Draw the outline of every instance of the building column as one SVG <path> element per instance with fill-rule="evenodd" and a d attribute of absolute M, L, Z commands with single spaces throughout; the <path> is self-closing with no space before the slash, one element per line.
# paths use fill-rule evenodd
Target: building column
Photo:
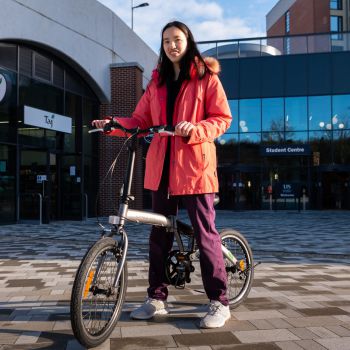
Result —
<path fill-rule="evenodd" d="M 112 179 L 109 175 L 104 184 L 102 182 L 108 172 L 109 168 L 119 152 L 126 138 L 113 137 L 100 134 L 99 137 L 99 145 L 98 149 L 99 161 L 99 177 L 98 181 L 100 190 L 99 195 L 99 216 L 106 216 L 116 214 L 119 203 L 119 193 L 123 182 L 126 169 L 127 159 L 127 147 L 121 152 L 113 172 Z M 111 89 L 111 103 L 107 104 L 102 104 L 100 108 L 100 118 L 107 116 L 130 117 L 143 93 L 142 84 L 142 77 L 143 69 L 136 63 L 126 63 L 112 64 L 110 67 Z M 131 208 L 142 209 L 143 205 L 143 168 L 142 149 L 140 147 L 136 155 L 136 164 L 133 178 L 132 193 L 135 197 L 135 201 L 130 203 Z"/>

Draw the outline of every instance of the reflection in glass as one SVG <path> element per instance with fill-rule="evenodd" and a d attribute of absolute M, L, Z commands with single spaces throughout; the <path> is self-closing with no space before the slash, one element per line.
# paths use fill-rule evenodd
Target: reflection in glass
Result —
<path fill-rule="evenodd" d="M 238 132 L 238 100 L 228 100 L 232 116 L 232 121 L 230 127 L 230 128 L 225 132 L 230 133 Z"/>
<path fill-rule="evenodd" d="M 331 96 L 313 96 L 309 98 L 309 110 L 308 114 L 309 118 L 309 130 L 324 130 L 331 121 Z"/>
<path fill-rule="evenodd" d="M 333 131 L 334 152 L 334 162 L 336 163 L 345 164 L 349 164 L 350 162 L 350 130 L 342 130 L 340 131 Z"/>
<path fill-rule="evenodd" d="M 285 99 L 285 131 L 307 130 L 307 97 L 289 97 Z"/>
<path fill-rule="evenodd" d="M 262 131 L 280 131 L 284 132 L 284 117 L 283 119 L 284 112 L 284 102 L 283 98 L 267 98 L 262 100 Z"/>
<path fill-rule="evenodd" d="M 284 132 L 263 132 L 262 135 L 262 140 L 263 142 L 272 143 L 276 143 L 284 141 Z"/>
<path fill-rule="evenodd" d="M 333 130 L 337 130 L 350 129 L 350 95 L 335 95 L 334 94 L 333 99 L 332 124 Z"/>
<path fill-rule="evenodd" d="M 241 133 L 256 132 L 260 132 L 261 128 L 261 99 L 243 99 L 239 101 L 239 130 Z"/>
<path fill-rule="evenodd" d="M 333 131 L 333 140 L 346 140 L 350 139 L 350 130 L 341 130 L 337 131 Z M 349 142 L 349 146 L 350 148 L 350 144 Z"/>
<path fill-rule="evenodd" d="M 309 138 L 310 142 L 314 141 L 315 140 L 331 140 L 332 138 L 332 132 L 329 130 L 324 130 L 322 131 L 310 131 L 309 134 Z"/>
<path fill-rule="evenodd" d="M 237 143 L 238 141 L 238 135 L 237 133 L 233 134 L 229 134 L 225 133 L 225 134 L 220 136 L 216 139 L 216 143 L 221 145 Z"/>
<path fill-rule="evenodd" d="M 287 132 L 285 133 L 285 137 L 286 141 L 291 141 L 299 143 L 304 143 L 308 141 L 308 135 L 306 131 L 304 132 Z"/>
<path fill-rule="evenodd" d="M 240 142 L 253 143 L 260 143 L 261 139 L 261 134 L 259 133 L 240 133 Z"/>

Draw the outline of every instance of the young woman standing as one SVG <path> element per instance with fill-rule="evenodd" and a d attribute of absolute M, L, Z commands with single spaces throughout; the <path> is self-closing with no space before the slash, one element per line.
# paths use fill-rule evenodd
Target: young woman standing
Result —
<path fill-rule="evenodd" d="M 219 63 L 213 58 L 202 58 L 189 28 L 181 22 L 176 21 L 166 24 L 162 31 L 162 40 L 157 68 L 153 72 L 152 79 L 137 106 L 131 118 L 116 118 L 119 123 L 127 128 L 139 127 L 143 129 L 156 125 L 175 125 L 175 137 L 154 135 L 147 154 L 144 187 L 152 191 L 153 210 L 164 215 L 177 215 L 179 199 L 184 204 L 194 229 L 197 243 L 200 251 L 200 263 L 204 289 L 210 301 L 207 314 L 201 321 L 200 326 L 204 328 L 213 328 L 222 327 L 231 316 L 226 295 L 227 279 L 219 235 L 215 227 L 215 211 L 213 205 L 215 194 L 218 190 L 216 153 L 214 139 L 223 134 L 228 128 L 232 119 L 226 96 L 218 76 Z M 149 319 L 156 315 L 168 313 L 167 304 L 168 289 L 164 266 L 164 262 L 173 244 L 173 234 L 160 227 L 152 227 L 149 250 L 149 278 L 148 297 L 145 303 L 131 313 L 133 319 Z M 94 120 L 92 124 L 101 129 L 110 120 Z M 109 135 L 124 136 L 119 130 L 114 130 Z"/>

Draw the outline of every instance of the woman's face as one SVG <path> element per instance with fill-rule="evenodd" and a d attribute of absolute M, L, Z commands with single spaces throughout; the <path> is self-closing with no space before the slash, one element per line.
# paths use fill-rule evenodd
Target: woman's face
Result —
<path fill-rule="evenodd" d="M 163 48 L 166 54 L 166 55 L 173 64 L 179 64 L 179 63 L 185 54 L 187 49 L 187 39 L 185 34 L 181 30 L 176 27 L 169 27 L 164 31 L 163 36 Z"/>

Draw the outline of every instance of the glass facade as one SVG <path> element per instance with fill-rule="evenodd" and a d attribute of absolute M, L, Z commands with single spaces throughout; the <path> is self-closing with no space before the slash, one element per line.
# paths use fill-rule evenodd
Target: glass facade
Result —
<path fill-rule="evenodd" d="M 32 46 L 0 42 L 0 79 L 6 81 L 6 93 L 0 101 L 0 224 L 24 219 L 39 220 L 39 205 L 41 200 L 43 207 L 43 222 L 58 219 L 81 219 L 87 215 L 93 215 L 93 204 L 96 197 L 96 186 L 92 183 L 97 176 L 97 168 L 93 165 L 97 163 L 96 144 L 96 135 L 87 135 L 87 126 L 91 119 L 98 114 L 100 102 L 86 83 L 65 62 L 49 53 Z M 24 106 L 28 106 L 51 113 L 63 115 L 72 119 L 72 134 L 30 125 L 24 123 Z M 86 203 L 90 206 L 86 213 Z"/>
<path fill-rule="evenodd" d="M 222 208 L 249 209 L 267 209 L 271 206 L 277 209 L 300 209 L 302 197 L 307 201 L 307 207 L 316 209 L 327 208 L 335 208 L 350 209 L 350 200 L 348 188 L 350 180 L 350 94 L 338 95 L 309 96 L 230 100 L 234 123 L 228 132 L 217 140 L 219 164 L 220 185 L 223 195 Z M 292 156 L 262 157 L 261 150 L 262 145 L 308 145 L 311 152 L 304 155 Z M 286 184 L 296 188 L 290 198 L 279 197 L 278 193 L 271 193 L 272 204 L 267 190 L 270 186 L 277 192 Z M 341 196 L 341 200 L 336 200 L 336 190 L 340 186 L 345 189 Z M 305 197 L 302 196 L 300 191 L 304 191 Z M 326 195 L 320 193 L 326 189 Z"/>
<path fill-rule="evenodd" d="M 220 205 L 222 209 L 303 209 L 350 209 L 350 71 L 348 63 L 350 59 L 350 51 L 261 57 L 246 57 L 221 59 L 222 70 L 221 79 L 228 97 L 233 119 L 230 129 L 216 141 L 218 153 L 220 192 L 222 199 Z"/>

